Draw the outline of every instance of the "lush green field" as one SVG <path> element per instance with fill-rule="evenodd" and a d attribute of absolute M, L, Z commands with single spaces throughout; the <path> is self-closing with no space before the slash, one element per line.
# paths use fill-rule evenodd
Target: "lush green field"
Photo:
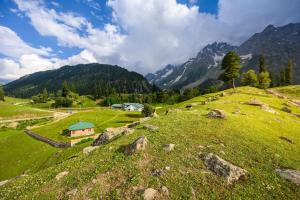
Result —
<path fill-rule="evenodd" d="M 68 198 L 67 192 L 73 189 L 78 189 L 74 199 L 82 199 L 89 198 L 96 199 L 100 197 L 107 199 L 141 199 L 143 189 L 151 187 L 158 190 L 165 185 L 169 190 L 169 197 L 160 192 L 157 199 L 299 199 L 300 193 L 299 187 L 279 177 L 275 172 L 275 168 L 292 168 L 300 171 L 300 119 L 281 110 L 287 100 L 277 98 L 260 90 L 246 87 L 238 89 L 238 93 L 232 94 L 227 91 L 228 95 L 203 106 L 199 103 L 216 94 L 211 94 L 195 98 L 189 101 L 173 106 L 177 110 L 164 114 L 166 108 L 159 109 L 160 117 L 146 122 L 160 127 L 158 132 L 151 132 L 143 129 L 141 125 L 135 128 L 135 132 L 128 136 L 123 136 L 101 147 L 88 155 L 78 154 L 78 157 L 69 160 L 41 171 L 33 175 L 19 179 L 0 188 L 0 196 L 4 199 L 61 199 Z M 204 163 L 199 155 L 205 155 L 211 152 L 249 171 L 245 180 L 241 180 L 232 185 L 227 185 L 225 179 L 217 176 L 212 173 L 207 173 Z M 150 140 L 145 151 L 130 156 L 123 154 L 122 149 L 141 135 L 145 135 Z M 252 98 L 257 99 L 269 105 L 277 114 L 270 113 L 258 107 L 244 104 Z M 227 114 L 227 119 L 209 119 L 207 114 L 211 108 L 218 108 L 224 110 Z M 168 152 L 163 149 L 163 144 L 173 143 L 176 145 L 174 151 Z M 59 181 L 55 180 L 55 176 L 62 171 L 69 171 L 68 175 Z M 171 167 L 169 171 L 165 170 L 160 176 L 152 175 L 154 170 L 165 168 L 167 166 Z M 200 104 L 189 110 L 184 107 L 191 102 Z M 292 112 L 300 114 L 300 107 L 290 106 Z M 293 143 L 280 139 L 281 137 L 287 138 Z M 202 149 L 199 144 L 207 148 Z"/>
<path fill-rule="evenodd" d="M 39 142 L 26 135 L 22 130 L 6 129 L 0 129 L 0 164 L 1 162 L 0 169 L 0 180 L 7 179 L 21 174 L 25 172 L 30 169 L 29 173 L 38 169 L 53 153 L 57 151 L 57 149 L 50 146 L 41 142 Z"/>
<path fill-rule="evenodd" d="M 52 115 L 52 113 L 51 113 L 34 108 L 31 107 L 28 99 L 20 99 L 8 97 L 5 97 L 5 102 L 0 101 L 0 120 L 10 119 L 25 118 L 39 117 Z"/>
<path fill-rule="evenodd" d="M 137 120 L 139 119 L 140 115 L 138 112 L 126 112 L 118 110 L 107 109 L 103 108 L 97 108 L 85 111 L 81 111 L 70 116 L 57 122 L 34 129 L 32 131 L 39 134 L 52 139 L 59 141 L 67 141 L 71 139 L 65 134 L 64 130 L 68 129 L 68 127 L 80 121 L 85 121 L 89 122 L 94 123 L 95 127 L 95 132 L 98 133 L 109 127 L 119 127 Z"/>
<path fill-rule="evenodd" d="M 275 91 L 276 91 L 284 95 L 286 95 L 292 98 L 295 98 L 300 99 L 300 85 L 292 85 L 294 86 L 289 86 L 274 88 L 271 89 Z"/>

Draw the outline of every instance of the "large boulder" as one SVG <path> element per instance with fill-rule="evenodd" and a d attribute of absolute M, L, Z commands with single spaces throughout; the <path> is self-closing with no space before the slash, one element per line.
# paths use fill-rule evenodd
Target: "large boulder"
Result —
<path fill-rule="evenodd" d="M 158 191 L 152 188 L 147 188 L 144 192 L 143 196 L 144 200 L 153 200 L 157 194 L 158 192 Z"/>
<path fill-rule="evenodd" d="M 92 146 L 98 146 L 106 143 L 112 139 L 118 136 L 123 134 L 127 135 L 131 134 L 134 130 L 127 127 L 120 127 L 118 128 L 108 128 L 100 135 L 96 139 L 93 143 Z"/>
<path fill-rule="evenodd" d="M 290 181 L 295 184 L 300 186 L 300 171 L 298 171 L 291 169 L 276 169 L 276 173 L 281 176 L 281 177 Z"/>
<path fill-rule="evenodd" d="M 217 109 L 215 109 L 211 110 L 208 114 L 208 117 L 211 118 L 219 118 L 226 119 L 226 115 L 225 111 Z"/>
<path fill-rule="evenodd" d="M 140 136 L 142 137 L 137 138 L 134 142 L 128 145 L 125 149 L 125 153 L 127 154 L 131 154 L 137 151 L 141 151 L 145 149 L 147 145 L 148 141 L 146 137 L 144 136 Z"/>
<path fill-rule="evenodd" d="M 238 180 L 246 175 L 247 171 L 239 167 L 234 165 L 227 161 L 212 153 L 209 153 L 204 159 L 206 167 L 213 172 L 218 175 L 226 178 L 228 184 L 230 184 Z"/>
<path fill-rule="evenodd" d="M 254 106 L 261 106 L 259 107 L 266 105 L 266 104 L 256 99 L 251 99 L 247 102 L 246 103 L 246 104 Z"/>

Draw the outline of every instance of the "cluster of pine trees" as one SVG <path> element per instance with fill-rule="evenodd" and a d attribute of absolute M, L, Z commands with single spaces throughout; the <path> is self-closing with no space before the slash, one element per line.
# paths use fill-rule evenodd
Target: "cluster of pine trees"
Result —
<path fill-rule="evenodd" d="M 263 55 L 260 55 L 259 60 L 259 68 L 258 73 L 253 69 L 251 69 L 246 72 L 242 74 L 241 83 L 243 85 L 247 85 L 264 89 L 271 87 L 278 86 L 291 85 L 293 82 L 293 63 L 289 58 L 287 67 L 282 69 L 280 72 L 280 82 L 276 84 L 271 73 L 267 69 L 265 65 L 265 60 Z M 235 90 L 235 80 L 239 78 L 241 74 L 240 70 L 241 70 L 242 66 L 241 64 L 241 60 L 238 54 L 234 52 L 230 52 L 225 55 L 222 61 L 222 69 L 225 71 L 220 75 L 219 79 L 227 83 L 231 84 Z"/>

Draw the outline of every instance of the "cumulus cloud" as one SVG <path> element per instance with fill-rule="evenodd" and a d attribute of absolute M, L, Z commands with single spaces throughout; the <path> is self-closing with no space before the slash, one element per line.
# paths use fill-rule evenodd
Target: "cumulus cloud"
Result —
<path fill-rule="evenodd" d="M 72 12 L 59 12 L 53 8 L 49 8 L 41 1 L 30 1 L 14 0 L 19 8 L 15 12 L 21 13 L 29 18 L 32 25 L 42 36 L 51 36 L 56 38 L 59 45 L 69 47 L 76 47 L 82 50 L 79 54 L 63 59 L 51 56 L 51 48 L 34 48 L 22 41 L 18 35 L 6 27 L 0 27 L 0 39 L 5 44 L 0 47 L 0 53 L 10 58 L 1 59 L 4 68 L 0 68 L 0 73 L 11 77 L 13 73 L 11 69 L 20 69 L 15 73 L 19 76 L 35 71 L 56 68 L 63 65 L 94 62 L 116 64 L 144 73 L 156 71 L 169 63 L 173 64 L 180 63 L 195 55 L 204 46 L 215 41 L 223 41 L 235 44 L 239 44 L 256 32 L 262 31 L 264 27 L 270 24 L 278 26 L 293 22 L 300 22 L 300 0 L 219 0 L 218 11 L 216 15 L 200 12 L 195 0 L 189 1 L 188 5 L 179 3 L 175 0 L 108 0 L 107 5 L 112 9 L 113 23 L 105 24 L 103 28 L 94 27 L 87 19 Z"/>
<path fill-rule="evenodd" d="M 14 58 L 18 58 L 24 54 L 32 53 L 34 54 L 47 56 L 51 50 L 52 49 L 46 48 L 34 48 L 30 46 L 19 37 L 15 32 L 8 28 L 3 26 L 0 26 L 0 39 L 1 43 L 0 48 L 0 53 L 6 56 Z"/>

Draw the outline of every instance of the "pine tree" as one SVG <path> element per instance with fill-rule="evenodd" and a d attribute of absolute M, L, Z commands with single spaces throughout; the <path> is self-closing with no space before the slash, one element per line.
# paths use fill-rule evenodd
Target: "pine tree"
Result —
<path fill-rule="evenodd" d="M 275 85 L 275 81 L 273 75 L 273 73 L 269 72 L 270 80 L 271 80 L 270 84 L 270 88 L 274 87 Z"/>
<path fill-rule="evenodd" d="M 46 88 L 44 88 L 42 96 L 42 97 L 43 100 L 42 100 L 45 104 L 48 100 L 48 93 Z"/>
<path fill-rule="evenodd" d="M 264 72 L 266 72 L 267 71 L 265 65 L 265 59 L 263 55 L 261 54 L 259 57 L 259 73 Z"/>
<path fill-rule="evenodd" d="M 2 86 L 0 84 L 0 101 L 5 101 L 5 94 Z"/>
<path fill-rule="evenodd" d="M 68 96 L 70 92 L 67 82 L 68 81 L 64 81 L 62 85 L 62 97 L 68 97 Z"/>
<path fill-rule="evenodd" d="M 284 86 L 286 84 L 285 77 L 285 70 L 283 69 L 281 69 L 280 74 L 280 86 Z"/>
<path fill-rule="evenodd" d="M 291 85 L 293 81 L 293 63 L 291 59 L 288 60 L 288 65 L 286 69 L 285 70 L 285 84 L 287 85 Z"/>
<path fill-rule="evenodd" d="M 260 74 L 259 72 L 258 79 L 259 83 L 258 87 L 262 89 L 266 89 L 270 86 L 271 80 L 269 76 L 269 73 L 267 72 L 261 72 Z"/>
<path fill-rule="evenodd" d="M 225 70 L 220 76 L 219 79 L 225 82 L 231 82 L 234 90 L 235 90 L 235 79 L 239 77 L 240 75 L 240 71 L 241 67 L 242 67 L 240 62 L 241 62 L 240 58 L 237 53 L 233 52 L 230 52 L 226 54 L 222 61 L 222 69 Z"/>
<path fill-rule="evenodd" d="M 243 74 L 242 83 L 244 85 L 248 85 L 253 87 L 257 87 L 258 85 L 258 79 L 256 74 L 254 70 L 251 70 L 247 71 L 247 72 Z"/>

